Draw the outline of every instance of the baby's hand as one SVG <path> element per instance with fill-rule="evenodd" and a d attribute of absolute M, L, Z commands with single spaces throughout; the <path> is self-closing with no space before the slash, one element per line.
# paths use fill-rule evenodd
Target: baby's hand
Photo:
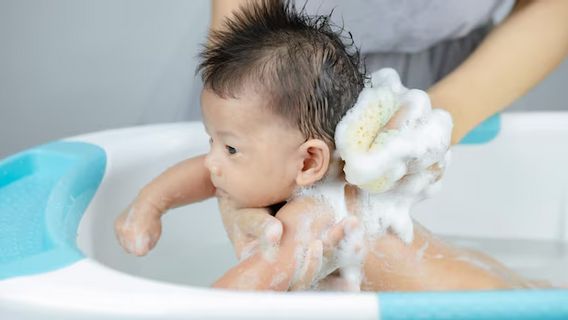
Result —
<path fill-rule="evenodd" d="M 133 204 L 121 213 L 115 222 L 115 232 L 119 242 L 126 252 L 134 254 L 138 256 L 144 256 L 155 246 L 161 234 L 161 212 L 152 206 L 148 205 L 141 205 Z"/>

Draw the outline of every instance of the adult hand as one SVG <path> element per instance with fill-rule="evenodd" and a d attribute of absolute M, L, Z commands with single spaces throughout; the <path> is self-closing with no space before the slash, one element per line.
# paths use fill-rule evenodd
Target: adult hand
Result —
<path fill-rule="evenodd" d="M 221 197 L 218 200 L 224 227 L 234 247 L 238 260 L 245 259 L 259 250 L 269 259 L 274 250 L 278 248 L 283 233 L 282 223 L 276 218 L 270 214 L 270 210 L 266 208 L 237 208 L 229 198 Z M 321 239 L 316 239 L 309 244 L 305 255 L 306 259 L 302 265 L 302 269 L 298 274 L 297 278 L 288 290 L 305 290 L 310 288 L 322 266 L 323 259 L 330 259 L 334 255 L 344 239 L 360 227 L 358 219 L 354 216 L 350 216 L 331 226 Z"/>
<path fill-rule="evenodd" d="M 449 112 L 439 109 L 432 109 L 427 93 L 420 90 L 405 88 L 401 83 L 397 73 L 392 69 L 382 69 L 372 74 L 372 87 L 364 88 L 354 106 L 344 117 L 337 126 L 335 137 L 338 152 L 345 163 L 344 169 L 347 181 L 372 194 L 382 193 L 398 188 L 405 192 L 418 195 L 429 190 L 429 186 L 439 180 L 448 161 L 452 122 Z"/>
<path fill-rule="evenodd" d="M 363 254 L 365 249 L 365 245 L 363 237 L 363 229 L 358 219 L 354 216 L 350 216 L 343 219 L 334 225 L 325 233 L 321 239 L 314 240 L 309 246 L 306 255 L 306 259 L 303 264 L 303 268 L 298 274 L 297 280 L 292 283 L 289 289 L 291 291 L 300 291 L 313 288 L 321 290 L 338 291 L 360 291 L 361 276 L 360 272 L 363 261 Z M 331 274 L 322 279 L 318 277 L 321 270 L 323 261 L 329 261 L 333 259 L 339 260 L 338 271 Z M 329 283 L 335 283 L 335 286 L 329 285 Z"/>
<path fill-rule="evenodd" d="M 235 204 L 229 198 L 223 197 L 219 197 L 218 202 L 223 223 L 228 236 L 233 244 L 237 258 L 240 260 L 247 257 L 252 253 L 259 249 L 266 249 L 278 246 L 282 235 L 282 225 L 280 221 L 271 215 L 269 208 L 237 208 Z"/>

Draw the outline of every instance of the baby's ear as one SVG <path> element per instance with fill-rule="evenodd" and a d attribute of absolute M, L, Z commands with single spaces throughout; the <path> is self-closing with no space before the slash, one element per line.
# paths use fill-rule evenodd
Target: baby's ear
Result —
<path fill-rule="evenodd" d="M 329 168 L 330 156 L 330 150 L 327 144 L 323 140 L 317 139 L 309 139 L 298 148 L 302 158 L 302 168 L 298 172 L 296 179 L 296 183 L 300 186 L 305 186 L 313 184 L 323 178 Z"/>

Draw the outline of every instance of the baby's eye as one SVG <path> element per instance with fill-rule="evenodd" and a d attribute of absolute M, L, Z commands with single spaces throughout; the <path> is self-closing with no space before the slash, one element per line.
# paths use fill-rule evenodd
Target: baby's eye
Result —
<path fill-rule="evenodd" d="M 227 145 L 226 148 L 229 154 L 233 155 L 233 154 L 237 153 L 237 149 L 233 147 Z"/>
<path fill-rule="evenodd" d="M 213 140 L 210 136 L 209 141 L 210 146 L 212 143 L 213 145 Z"/>

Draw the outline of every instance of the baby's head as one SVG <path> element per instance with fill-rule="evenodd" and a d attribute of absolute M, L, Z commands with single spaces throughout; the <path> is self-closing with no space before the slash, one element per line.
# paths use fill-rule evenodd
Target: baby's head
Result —
<path fill-rule="evenodd" d="M 211 138 L 211 148 L 206 159 L 206 166 L 210 170 L 212 182 L 217 188 L 220 196 L 228 196 L 242 207 L 265 207 L 288 199 L 297 187 L 310 185 L 322 179 L 328 170 L 334 148 L 334 134 L 336 126 L 348 109 L 352 107 L 364 85 L 364 74 L 357 49 L 353 46 L 350 34 L 346 37 L 332 27 L 327 16 L 310 17 L 295 10 L 294 6 L 280 1 L 263 1 L 259 4 L 249 4 L 228 20 L 222 31 L 211 32 L 209 42 L 201 54 L 202 61 L 199 67 L 204 84 L 201 101 L 204 124 Z M 346 45 L 343 39 L 350 41 Z"/>

